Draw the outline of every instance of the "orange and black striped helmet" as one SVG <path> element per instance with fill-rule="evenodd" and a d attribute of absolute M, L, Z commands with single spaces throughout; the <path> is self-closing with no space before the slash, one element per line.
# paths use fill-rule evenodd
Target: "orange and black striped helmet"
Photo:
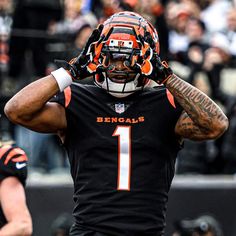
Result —
<path fill-rule="evenodd" d="M 125 45 L 125 42 L 130 41 L 132 41 L 132 47 L 140 50 L 139 35 L 140 35 L 144 37 L 147 32 L 151 35 L 154 42 L 154 44 L 150 45 L 154 51 L 158 54 L 160 49 L 159 44 L 158 35 L 156 30 L 152 24 L 150 22 L 140 15 L 136 13 L 128 11 L 122 11 L 124 12 L 120 12 L 113 15 L 109 18 L 103 23 L 104 27 L 101 35 L 105 35 L 109 34 L 109 37 L 106 44 L 111 45 L 111 41 L 117 40 L 116 42 L 121 44 L 123 40 L 124 42 L 124 46 L 130 47 L 130 45 Z M 121 45 L 117 45 L 115 46 L 119 46 Z M 113 32 L 108 32 L 111 31 Z"/>
<path fill-rule="evenodd" d="M 157 31 L 154 27 L 150 22 L 140 15 L 136 13 L 128 11 L 124 11 L 122 12 L 116 13 L 106 20 L 103 24 L 104 26 L 101 35 L 101 39 L 99 40 L 103 45 L 100 53 L 97 59 L 103 68 L 107 68 L 106 73 L 101 74 L 97 73 L 95 76 L 95 82 L 98 86 L 106 89 L 110 91 L 112 86 L 108 87 L 108 83 L 109 81 L 116 91 L 113 92 L 129 93 L 141 89 L 147 81 L 137 75 L 138 76 L 133 76 L 133 80 L 136 80 L 134 84 L 128 84 L 128 80 L 130 83 L 130 78 L 128 78 L 123 88 L 119 85 L 114 84 L 109 80 L 109 71 L 113 71 L 112 64 L 110 68 L 110 58 L 122 58 L 124 61 L 124 65 L 130 67 L 134 66 L 136 62 L 140 62 L 140 60 L 146 60 L 142 57 L 145 53 L 142 47 L 145 41 L 152 50 L 155 53 L 159 54 L 159 43 Z M 149 40 L 147 41 L 145 40 L 147 35 Z M 115 72 L 119 75 L 119 71 Z M 123 70 L 120 74 L 124 74 Z"/>

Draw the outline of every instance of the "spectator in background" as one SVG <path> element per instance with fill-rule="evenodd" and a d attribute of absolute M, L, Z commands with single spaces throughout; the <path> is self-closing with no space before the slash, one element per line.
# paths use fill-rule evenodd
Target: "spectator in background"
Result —
<path fill-rule="evenodd" d="M 198 72 L 203 72 L 206 76 L 208 80 L 210 92 L 210 96 L 215 100 L 219 102 L 224 106 L 228 106 L 229 98 L 222 90 L 220 85 L 221 79 L 221 70 L 229 63 L 231 56 L 227 41 L 224 37 L 214 30 L 209 31 L 204 20 L 203 22 L 204 17 L 200 13 L 200 7 L 192 3 L 192 11 L 190 1 L 182 1 L 179 3 L 170 2 L 167 8 L 167 21 L 170 28 L 169 39 L 169 45 L 170 57 L 173 61 L 177 61 L 185 65 L 187 65 L 190 70 L 190 75 L 186 78 L 190 83 L 194 83 L 194 80 Z M 229 6 L 229 5 L 216 0 L 217 1 L 211 1 L 206 9 L 210 8 L 213 12 L 209 13 L 215 17 L 214 12 L 218 12 L 218 8 L 223 4 L 223 10 L 226 11 L 226 5 Z"/>
<path fill-rule="evenodd" d="M 206 74 L 209 82 L 211 93 L 211 97 L 215 100 L 219 102 L 228 109 L 231 103 L 232 98 L 222 91 L 221 82 L 221 76 L 222 70 L 228 66 L 233 65 L 236 52 L 235 44 L 236 42 L 236 38 L 234 30 L 236 29 L 236 25 L 234 22 L 236 18 L 235 9 L 233 8 L 229 9 L 227 4 L 222 1 L 212 1 L 212 9 L 216 9 L 223 4 L 223 13 L 227 8 L 228 12 L 223 14 L 225 14 L 223 18 L 226 22 L 226 27 L 220 27 L 221 31 L 211 30 L 209 32 L 209 26 L 205 31 L 205 35 L 206 36 L 202 35 L 205 39 L 208 38 L 208 46 L 204 44 L 203 56 L 197 58 L 203 58 L 198 65 L 198 68 Z M 190 60 L 194 58 L 194 54 L 191 54 Z M 190 55 L 191 51 L 188 52 Z M 212 13 L 212 14 L 214 18 L 214 14 Z M 213 25 L 218 25 L 217 23 Z"/>
<path fill-rule="evenodd" d="M 43 134 L 27 130 L 23 128 L 20 128 L 17 126 L 15 134 L 17 145 L 24 149 L 28 156 L 29 160 L 30 171 L 41 174 L 48 173 L 54 173 L 60 171 L 68 171 L 68 165 L 67 156 L 63 147 L 62 146 L 60 141 L 56 135 L 50 134 Z"/>
<path fill-rule="evenodd" d="M 69 60 L 75 57 L 80 53 L 92 31 L 98 21 L 95 15 L 91 12 L 87 6 L 87 10 L 82 12 L 84 6 L 80 1 L 76 1 L 66 0 L 64 4 L 65 8 L 64 9 L 64 18 L 60 21 L 50 25 L 48 31 L 52 35 L 57 36 L 55 37 L 61 41 L 59 42 L 64 44 L 60 50 L 56 49 L 54 54 L 52 49 L 50 55 L 51 60 L 47 68 L 47 75 L 60 66 L 58 63 L 54 63 L 55 58 L 58 60 Z M 52 42 L 52 47 L 55 48 L 55 44 L 56 43 Z"/>
<path fill-rule="evenodd" d="M 81 45 L 86 42 L 87 38 L 90 34 L 92 30 L 98 22 L 96 16 L 91 12 L 85 11 L 87 12 L 83 14 L 81 11 L 83 6 L 81 1 L 76 1 L 66 0 L 64 3 L 64 17 L 60 21 L 50 24 L 48 29 L 48 33 L 53 36 L 53 40 L 47 45 L 50 52 L 49 56 L 50 58 L 50 62 L 47 68 L 47 74 L 50 74 L 51 70 L 55 69 L 56 65 L 54 63 L 54 59 L 61 59 L 68 60 L 79 53 L 81 49 Z"/>
<path fill-rule="evenodd" d="M 170 58 L 181 63 L 181 68 L 183 64 L 188 68 L 190 72 L 186 79 L 189 82 L 207 94 L 227 108 L 231 97 L 224 93 L 220 85 L 221 77 L 221 72 L 229 61 L 228 43 L 221 37 L 214 35 L 210 38 L 204 22 L 200 19 L 200 9 L 195 3 L 192 9 L 188 5 L 190 1 L 182 1 L 178 3 L 170 2 L 167 6 L 167 22 L 171 29 L 169 37 L 170 41 Z M 211 174 L 222 173 L 224 163 L 221 156 L 221 145 L 222 139 L 215 141 L 207 141 L 194 143 L 188 140 L 185 140 L 185 148 L 179 152 L 177 164 L 177 174 Z"/>
<path fill-rule="evenodd" d="M 51 58 L 56 55 L 56 59 L 67 59 L 77 56 L 92 31 L 92 25 L 98 22 L 92 14 L 88 15 L 81 15 L 81 1 L 76 1 L 66 0 L 64 4 L 64 18 L 60 21 L 50 23 L 48 30 L 48 32 L 53 38 L 48 41 L 47 45 L 49 60 L 45 71 L 45 75 L 50 74 L 52 70 L 56 70 L 57 66 Z M 60 140 L 55 135 L 49 134 L 42 134 L 30 131 L 18 126 L 15 129 L 15 137 L 17 144 L 25 149 L 30 158 L 30 165 L 32 172 L 45 173 L 53 173 L 57 171 L 68 170 L 68 163 L 64 149 L 60 144 Z M 61 48 L 56 48 L 59 42 L 63 47 Z M 89 17 L 91 16 L 90 21 L 85 17 Z M 56 54 L 52 52 L 54 48 Z"/>
<path fill-rule="evenodd" d="M 84 7 L 87 11 L 89 8 L 89 11 L 93 12 L 100 23 L 100 19 L 103 18 L 103 5 L 102 0 L 86 0 L 84 1 L 85 5 L 82 10 L 83 12 Z"/>
<path fill-rule="evenodd" d="M 189 43 L 186 55 L 188 56 L 184 60 L 190 69 L 190 74 L 187 79 L 188 81 L 196 86 L 196 81 L 195 81 L 197 73 L 200 72 L 205 73 L 208 79 L 209 89 L 209 94 L 213 99 L 218 101 L 222 103 L 223 105 L 227 105 L 227 95 L 223 93 L 220 85 L 221 77 L 221 73 L 222 69 L 226 66 L 229 61 L 230 56 L 229 52 L 229 48 L 226 40 L 222 36 L 214 34 L 209 41 L 207 35 L 207 34 L 204 22 L 199 19 L 195 18 L 190 18 L 186 26 L 186 34 L 188 38 Z"/>
<path fill-rule="evenodd" d="M 112 15 L 117 12 L 124 10 L 121 6 L 120 1 L 118 0 L 101 0 L 102 6 L 102 15 L 99 17 L 102 17 L 98 20 L 101 22 L 102 22 L 107 19 L 107 17 L 111 16 Z"/>
<path fill-rule="evenodd" d="M 13 28 L 10 40 L 10 59 L 9 76 L 17 81 L 16 90 L 22 86 L 30 81 L 26 81 L 26 78 L 39 77 L 45 75 L 46 68 L 48 61 L 46 50 L 47 35 L 46 31 L 49 25 L 52 21 L 56 21 L 60 19 L 62 10 L 60 0 L 52 0 L 48 1 L 44 0 L 36 0 L 32 1 L 28 0 L 17 0 L 16 3 L 15 10 L 13 16 Z"/>
<path fill-rule="evenodd" d="M 13 9 L 11 0 L 4 0 L 0 1 L 0 89 L 1 93 L 0 96 L 4 94 L 4 96 L 8 94 L 6 82 L 6 77 L 8 72 L 9 62 L 9 38 L 11 30 L 12 24 L 12 13 Z"/>
<path fill-rule="evenodd" d="M 226 39 L 219 34 L 213 34 L 209 42 L 209 48 L 205 51 L 204 56 L 204 61 L 202 67 L 203 70 L 206 74 L 210 85 L 211 91 L 211 97 L 216 101 L 221 102 L 221 104 L 227 107 L 228 106 L 229 98 L 222 90 L 221 83 L 221 73 L 228 63 L 231 56 L 230 55 L 228 43 Z"/>
<path fill-rule="evenodd" d="M 229 11 L 227 15 L 227 25 L 228 29 L 226 33 L 226 35 L 228 39 L 229 44 L 229 48 L 231 55 L 231 59 L 229 65 L 234 67 L 236 64 L 236 5 L 229 10 Z"/>
<path fill-rule="evenodd" d="M 186 79 L 192 84 L 213 98 L 213 99 L 221 102 L 227 106 L 228 95 L 222 92 L 220 85 L 221 71 L 224 67 L 227 60 L 227 54 L 224 53 L 225 47 L 221 40 L 215 40 L 209 43 L 206 33 L 205 24 L 200 19 L 192 17 L 188 19 L 186 26 L 186 35 L 188 38 L 189 43 L 186 53 L 182 53 L 181 63 L 187 65 L 190 70 L 190 74 Z M 221 143 L 222 139 L 215 141 L 206 141 L 194 143 L 188 140 L 185 140 L 185 148 L 179 152 L 177 166 L 177 174 L 211 174 L 222 173 L 224 164 L 221 154 Z"/>
<path fill-rule="evenodd" d="M 197 73 L 202 71 L 202 67 L 204 60 L 204 56 L 205 52 L 209 47 L 208 40 L 207 42 L 206 36 L 205 25 L 200 19 L 196 18 L 190 18 L 187 23 L 186 26 L 186 33 L 189 42 L 187 51 L 186 56 L 184 60 L 189 67 L 190 71 L 190 74 L 187 79 L 189 83 L 193 84 L 197 82 L 198 81 L 195 81 Z"/>
<path fill-rule="evenodd" d="M 75 47 L 81 51 L 84 47 L 87 40 L 91 34 L 93 30 L 93 29 L 90 25 L 85 23 L 76 33 L 75 31 L 75 38 L 74 43 Z"/>
<path fill-rule="evenodd" d="M 25 186 L 27 175 L 27 162 L 28 158 L 23 150 L 17 147 L 10 144 L 4 143 L 0 139 L 0 206 L 0 235 L 9 236 L 28 236 L 32 235 L 32 220 L 27 206 L 25 192 L 24 188 Z"/>
<path fill-rule="evenodd" d="M 65 38 L 65 34 L 68 35 L 72 35 L 80 29 L 84 24 L 88 24 L 92 27 L 95 27 L 97 24 L 97 19 L 93 13 L 89 12 L 82 14 L 81 9 L 82 11 L 82 4 L 80 0 L 65 0 L 64 5 L 64 16 L 62 20 L 58 22 L 51 23 L 49 26 L 48 31 L 51 34 L 60 34 L 64 36 Z"/>
<path fill-rule="evenodd" d="M 209 59 L 205 66 L 206 70 L 209 66 L 208 62 L 212 68 L 208 73 L 213 73 L 209 75 L 209 79 L 211 79 L 215 85 L 219 87 L 219 89 L 216 89 L 215 97 L 213 92 L 213 99 L 214 97 L 225 105 L 227 112 L 231 112 L 235 102 L 235 96 L 230 96 L 221 92 L 220 90 L 221 74 L 222 69 L 229 67 L 235 68 L 236 62 L 236 6 L 234 5 L 228 10 L 226 19 L 227 27 L 224 31 L 212 34 L 210 42 L 211 43 L 212 51 L 210 49 L 209 55 L 207 59 Z"/>
<path fill-rule="evenodd" d="M 60 0 L 47 1 L 45 0 L 20 0 L 16 2 L 15 10 L 13 16 L 13 28 L 10 39 L 10 57 L 9 76 L 15 80 L 11 82 L 15 85 L 15 90 L 17 90 L 26 83 L 27 83 L 26 78 L 30 80 L 34 77 L 43 76 L 47 73 L 47 68 L 49 60 L 49 55 L 46 47 L 51 38 L 47 31 L 49 25 L 60 20 L 62 16 L 62 6 Z M 31 132 L 16 125 L 14 128 L 14 138 L 18 146 L 24 148 L 30 158 L 30 162 L 29 164 L 32 168 L 32 170 L 40 170 L 40 172 L 50 172 L 55 170 L 58 168 L 64 168 L 68 166 L 64 158 L 64 151 L 56 137 L 52 135 L 44 135 Z"/>
<path fill-rule="evenodd" d="M 215 44 L 221 42 L 221 47 L 228 53 L 230 58 L 229 59 L 227 62 L 227 65 L 234 67 L 236 64 L 236 6 L 232 6 L 227 13 L 226 20 L 227 24 L 227 28 L 223 31 L 215 33 L 212 38 L 213 38 Z"/>
<path fill-rule="evenodd" d="M 150 0 L 146 1 L 138 0 L 128 0 L 124 1 L 127 2 L 134 10 L 135 11 L 143 15 L 152 22 L 152 23 L 156 28 L 159 34 L 159 41 L 161 46 L 160 51 L 160 57 L 166 60 L 168 56 L 169 42 L 168 38 L 169 36 L 168 26 L 167 25 L 165 15 L 165 10 L 164 6 L 161 2 L 160 0 Z"/>
<path fill-rule="evenodd" d="M 182 53 L 181 62 L 189 67 L 190 73 L 186 80 L 210 96 L 210 88 L 208 83 L 202 82 L 202 77 L 199 76 L 199 72 L 203 72 L 204 70 L 202 67 L 205 60 L 205 52 L 209 47 L 205 32 L 205 24 L 198 18 L 190 17 L 187 22 L 185 31 L 188 38 L 188 47 L 186 53 Z M 185 140 L 184 145 L 184 149 L 181 150 L 178 155 L 178 159 L 176 167 L 178 174 L 212 174 L 217 172 L 214 168 L 214 162 L 215 162 L 218 150 L 213 141 L 193 142 L 189 140 Z"/>
<path fill-rule="evenodd" d="M 224 162 L 224 166 L 223 173 L 226 174 L 236 174 L 236 148 L 235 144 L 236 136 L 236 98 L 234 97 L 235 98 L 231 98 L 232 103 L 228 106 L 227 110 L 230 121 L 230 125 L 228 130 L 223 137 L 223 139 L 221 145 L 221 155 Z M 236 63 L 236 8 L 235 0 L 233 6 L 228 13 L 227 17 L 227 21 L 228 31 L 224 34 L 222 35 L 229 41 L 225 44 L 228 44 L 231 55 L 231 58 L 229 62 L 229 66 L 234 67 L 235 67 Z"/>
<path fill-rule="evenodd" d="M 180 220 L 174 223 L 175 231 L 172 235 L 173 236 L 222 236 L 224 235 L 220 224 L 215 217 L 214 217 L 210 215 L 203 215 L 193 219 L 186 219 Z"/>
<path fill-rule="evenodd" d="M 205 0 L 205 5 L 201 12 L 200 16 L 202 21 L 205 23 L 207 31 L 211 34 L 217 32 L 224 31 L 227 27 L 226 17 L 231 5 L 230 1 L 226 0 Z"/>
<path fill-rule="evenodd" d="M 236 99 L 234 99 L 234 103 L 231 108 L 228 112 L 228 116 L 230 121 L 229 129 L 228 130 L 223 137 L 221 148 L 221 152 L 222 158 L 224 162 L 224 167 L 222 173 L 225 174 L 236 174 L 236 147 L 235 143 L 236 137 Z"/>
<path fill-rule="evenodd" d="M 8 140 L 13 138 L 13 128 L 12 124 L 8 121 L 4 115 L 3 109 L 5 102 L 9 99 L 12 94 L 12 90 L 7 77 L 9 66 L 9 38 L 11 30 L 12 24 L 12 13 L 13 9 L 11 0 L 1 0 L 0 3 L 0 117 L 1 115 L 0 124 L 0 131 L 1 135 L 4 140 Z"/>
<path fill-rule="evenodd" d="M 9 99 L 9 97 L 7 96 L 2 96 L 1 94 L 0 99 L 0 131 L 1 139 L 5 141 L 12 140 L 14 136 L 14 125 L 10 122 L 9 121 L 4 114 L 3 110 L 6 103 Z"/>
<path fill-rule="evenodd" d="M 189 10 L 184 7 L 186 5 L 178 3 L 170 2 L 167 6 L 167 10 L 166 15 L 169 29 L 169 56 L 170 60 L 178 61 L 182 61 L 184 56 L 186 53 L 188 46 L 188 38 L 186 34 L 186 27 L 190 14 Z"/>

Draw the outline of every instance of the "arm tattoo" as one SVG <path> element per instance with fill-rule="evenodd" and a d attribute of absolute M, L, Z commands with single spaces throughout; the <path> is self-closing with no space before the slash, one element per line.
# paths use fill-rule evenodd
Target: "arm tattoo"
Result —
<path fill-rule="evenodd" d="M 227 122 L 227 118 L 217 104 L 213 101 L 205 94 L 195 87 L 179 78 L 175 74 L 168 82 L 166 86 L 176 99 L 183 108 L 187 114 L 191 119 L 185 119 L 183 116 L 181 116 L 183 129 L 189 132 L 193 132 L 200 133 L 205 133 L 210 132 L 217 127 L 221 127 L 220 124 L 222 122 Z M 190 124 L 192 119 L 193 124 Z M 186 120 L 187 122 L 183 122 Z"/>
<path fill-rule="evenodd" d="M 206 139 L 206 135 L 204 134 L 209 130 L 204 130 L 204 128 L 199 128 L 199 126 L 194 123 L 190 118 L 188 114 L 185 112 L 183 112 L 183 113 L 180 117 L 177 123 L 178 130 L 178 134 L 185 138 L 189 138 L 193 140 L 202 140 Z"/>

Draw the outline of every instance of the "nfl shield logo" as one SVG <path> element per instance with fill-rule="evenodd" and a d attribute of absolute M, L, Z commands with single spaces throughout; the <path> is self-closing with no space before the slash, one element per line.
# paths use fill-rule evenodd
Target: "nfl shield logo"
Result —
<path fill-rule="evenodd" d="M 119 104 L 115 104 L 115 111 L 120 114 L 124 112 L 125 110 L 125 104 L 121 103 L 117 103 Z"/>

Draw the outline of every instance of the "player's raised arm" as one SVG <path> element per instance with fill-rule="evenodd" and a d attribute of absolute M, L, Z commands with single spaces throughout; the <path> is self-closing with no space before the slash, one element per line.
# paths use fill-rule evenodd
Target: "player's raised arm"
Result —
<path fill-rule="evenodd" d="M 144 58 L 146 58 L 143 63 L 136 63 L 135 68 L 141 75 L 146 77 L 155 81 L 159 84 L 164 84 L 166 87 L 176 99 L 181 106 L 183 107 L 184 111 L 180 117 L 176 125 L 176 134 L 188 139 L 197 140 L 213 139 L 217 138 L 223 134 L 228 127 L 228 120 L 226 116 L 217 104 L 210 98 L 204 93 L 195 87 L 180 78 L 174 74 L 172 70 L 165 61 L 162 62 L 157 54 L 150 48 L 146 49 L 145 46 L 148 42 L 152 40 L 148 34 L 147 37 L 142 39 L 144 43 L 143 44 Z"/>
<path fill-rule="evenodd" d="M 43 132 L 56 132 L 65 128 L 66 126 L 66 121 L 64 112 L 64 108 L 58 104 L 54 103 L 49 103 L 50 98 L 54 96 L 59 90 L 58 85 L 52 74 L 41 79 L 37 80 L 25 87 L 9 100 L 6 105 L 4 111 L 8 118 L 13 122 L 21 125 L 36 131 Z"/>
<path fill-rule="evenodd" d="M 96 60 L 91 60 L 91 53 L 93 57 L 97 57 L 102 44 L 96 40 L 98 40 L 102 31 L 103 25 L 99 25 L 98 28 L 93 31 L 80 55 L 72 60 L 68 63 L 63 61 L 65 69 L 64 68 L 60 68 L 54 71 L 50 75 L 33 82 L 25 87 L 9 100 L 6 105 L 4 111 L 8 118 L 14 123 L 21 125 L 38 132 L 57 133 L 65 130 L 67 125 L 64 107 L 57 103 L 48 102 L 50 99 L 59 92 L 63 92 L 72 82 L 73 80 L 82 79 L 92 75 L 96 71 L 97 67 Z"/>
<path fill-rule="evenodd" d="M 195 87 L 174 75 L 167 81 L 166 86 L 172 94 L 177 100 L 184 109 L 185 112 L 181 115 L 176 125 L 176 134 L 183 136 L 181 137 L 197 140 L 214 139 L 219 137 L 227 130 L 228 126 L 228 120 L 226 116 L 218 105 L 210 98 L 205 94 Z"/>

